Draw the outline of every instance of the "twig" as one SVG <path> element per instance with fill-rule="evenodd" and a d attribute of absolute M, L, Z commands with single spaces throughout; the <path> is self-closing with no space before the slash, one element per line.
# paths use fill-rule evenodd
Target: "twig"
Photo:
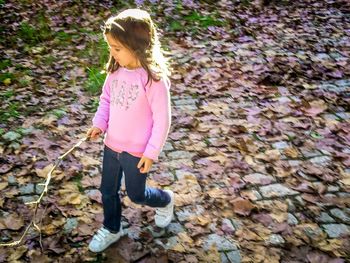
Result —
<path fill-rule="evenodd" d="M 24 203 L 27 205 L 31 204 L 35 204 L 35 208 L 32 219 L 30 223 L 27 227 L 26 229 L 19 240 L 8 243 L 0 243 L 0 247 L 9 246 L 15 246 L 20 244 L 32 225 L 37 229 L 40 235 L 40 245 L 42 250 L 43 248 L 41 241 L 41 230 L 39 226 L 35 223 L 38 207 L 44 195 L 48 190 L 48 186 L 50 182 L 52 173 L 60 164 L 65 157 L 72 152 L 75 148 L 79 147 L 82 143 L 88 139 L 90 137 L 85 137 L 81 139 L 76 143 L 76 144 L 65 153 L 63 155 L 59 156 L 55 163 L 55 164 L 49 172 L 47 176 L 46 180 L 44 184 L 39 184 L 45 186 L 44 189 L 39 197 L 36 201 Z M 41 218 L 42 221 L 42 219 L 46 210 L 46 208 Z"/>

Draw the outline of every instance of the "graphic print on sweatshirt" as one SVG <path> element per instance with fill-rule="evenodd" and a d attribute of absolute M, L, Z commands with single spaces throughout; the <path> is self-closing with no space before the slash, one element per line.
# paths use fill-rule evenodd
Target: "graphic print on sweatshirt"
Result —
<path fill-rule="evenodd" d="M 113 80 L 110 87 L 110 91 L 111 95 L 110 104 L 122 109 L 127 110 L 128 110 L 130 106 L 131 106 L 138 96 L 139 92 L 139 86 L 140 85 L 127 83 L 124 81 Z"/>

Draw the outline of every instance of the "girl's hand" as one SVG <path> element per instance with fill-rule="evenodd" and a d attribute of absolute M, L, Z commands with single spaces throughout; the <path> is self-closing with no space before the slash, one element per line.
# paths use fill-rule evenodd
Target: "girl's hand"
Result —
<path fill-rule="evenodd" d="M 143 156 L 142 156 L 137 166 L 137 168 L 139 168 L 141 173 L 148 173 L 151 168 L 152 164 L 153 164 L 153 160 L 147 157 Z"/>
<path fill-rule="evenodd" d="M 90 139 L 94 140 L 98 138 L 102 133 L 102 130 L 100 128 L 96 127 L 92 127 L 87 131 L 86 136 L 88 136 Z"/>

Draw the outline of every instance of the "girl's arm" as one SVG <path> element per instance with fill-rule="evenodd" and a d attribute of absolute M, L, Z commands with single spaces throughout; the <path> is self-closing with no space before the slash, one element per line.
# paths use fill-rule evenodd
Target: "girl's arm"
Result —
<path fill-rule="evenodd" d="M 99 105 L 94 117 L 92 121 L 93 122 L 93 126 L 100 128 L 103 132 L 105 132 L 108 126 L 109 115 L 110 99 L 110 85 L 109 87 L 110 81 L 110 74 L 108 74 L 103 85 L 102 92 L 100 96 Z"/>
<path fill-rule="evenodd" d="M 158 157 L 164 145 L 168 135 L 170 129 L 171 121 L 171 113 L 170 88 L 170 81 L 167 79 L 156 82 L 153 80 L 151 85 L 146 92 L 147 97 L 152 111 L 153 121 L 153 125 L 151 135 L 143 155 L 153 160 L 158 160 Z"/>

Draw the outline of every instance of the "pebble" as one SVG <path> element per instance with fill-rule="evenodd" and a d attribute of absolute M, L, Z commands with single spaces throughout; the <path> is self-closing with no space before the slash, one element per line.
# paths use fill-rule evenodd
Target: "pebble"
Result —
<path fill-rule="evenodd" d="M 287 221 L 289 225 L 296 225 L 298 224 L 298 220 L 297 219 L 293 214 L 289 213 L 288 212 L 288 217 Z"/>
<path fill-rule="evenodd" d="M 254 185 L 264 185 L 272 183 L 270 182 L 275 182 L 275 179 L 271 176 L 258 173 L 252 173 L 254 174 L 250 174 L 244 177 L 243 180 Z"/>
<path fill-rule="evenodd" d="M 346 236 L 350 235 L 350 231 L 348 226 L 344 224 L 323 224 L 322 227 L 323 227 L 330 238 L 338 238 L 341 236 Z"/>
<path fill-rule="evenodd" d="M 285 243 L 285 242 L 282 236 L 277 234 L 274 234 L 270 235 L 270 236 L 267 242 L 267 243 L 273 245 L 280 245 Z"/>
<path fill-rule="evenodd" d="M 318 156 L 320 157 L 315 157 L 310 159 L 309 161 L 315 164 L 321 165 L 322 166 L 326 166 L 332 159 L 331 157 L 327 156 Z"/>
<path fill-rule="evenodd" d="M 339 186 L 330 185 L 329 187 L 328 185 L 327 191 L 330 192 L 338 192 L 340 188 L 339 187 Z"/>
<path fill-rule="evenodd" d="M 288 198 L 287 197 L 286 202 L 288 206 L 288 212 L 293 212 L 297 209 L 296 208 L 292 200 Z"/>
<path fill-rule="evenodd" d="M 64 226 L 64 233 L 68 233 L 72 232 L 73 229 L 77 227 L 78 223 L 77 218 L 68 218 Z"/>
<path fill-rule="evenodd" d="M 350 217 L 340 209 L 338 208 L 333 208 L 335 209 L 331 209 L 330 212 L 333 216 L 339 219 L 343 222 L 346 223 L 350 223 Z"/>
<path fill-rule="evenodd" d="M 30 183 L 31 184 L 24 185 L 19 188 L 19 190 L 22 195 L 29 194 L 33 194 L 34 192 L 34 184 Z"/>
<path fill-rule="evenodd" d="M 241 256 L 239 251 L 237 250 L 235 251 L 231 251 L 226 253 L 226 255 L 230 263 L 240 263 L 241 261 Z"/>
<path fill-rule="evenodd" d="M 216 247 L 220 253 L 220 251 L 237 250 L 237 246 L 235 244 L 224 237 L 216 234 L 210 234 L 204 242 L 203 247 L 207 252 L 213 244 Z"/>
<path fill-rule="evenodd" d="M 233 233 L 234 232 L 237 230 L 233 225 L 231 221 L 229 219 L 225 218 L 222 220 L 222 225 L 226 227 L 226 229 L 227 227 L 229 231 Z"/>
<path fill-rule="evenodd" d="M 163 148 L 164 153 L 165 151 L 169 151 L 174 150 L 174 148 L 170 142 L 166 142 Z"/>
<path fill-rule="evenodd" d="M 317 221 L 319 222 L 326 223 L 331 223 L 335 222 L 335 220 L 325 212 L 321 212 L 319 217 L 317 217 Z"/>
<path fill-rule="evenodd" d="M 167 154 L 168 158 L 170 158 L 174 160 L 179 159 L 191 159 L 194 155 L 195 157 L 196 153 L 191 153 L 187 151 L 171 151 L 173 152 L 168 152 Z"/>
<path fill-rule="evenodd" d="M 38 195 L 32 195 L 28 196 L 21 196 L 19 197 L 22 201 L 24 203 L 36 201 L 39 197 Z"/>
<path fill-rule="evenodd" d="M 45 186 L 40 184 L 36 184 L 35 187 L 35 193 L 37 194 L 41 194 L 43 191 Z"/>
<path fill-rule="evenodd" d="M 177 234 L 185 231 L 184 227 L 180 224 L 176 222 L 177 223 L 170 223 L 167 228 L 167 232 L 173 234 L 171 235 L 175 235 Z"/>
<path fill-rule="evenodd" d="M 282 142 L 277 142 L 272 144 L 273 148 L 280 150 L 282 150 L 288 147 L 289 147 L 288 143 L 284 141 L 280 141 Z"/>
<path fill-rule="evenodd" d="M 16 179 L 13 175 L 9 175 L 7 180 L 10 186 L 11 185 L 16 185 L 17 184 L 17 180 Z"/>
<path fill-rule="evenodd" d="M 295 195 L 299 194 L 298 192 L 291 189 L 283 185 L 279 184 L 270 184 L 272 185 L 263 186 L 259 189 L 261 193 L 265 198 L 274 197 L 282 197 L 290 195 Z"/>

